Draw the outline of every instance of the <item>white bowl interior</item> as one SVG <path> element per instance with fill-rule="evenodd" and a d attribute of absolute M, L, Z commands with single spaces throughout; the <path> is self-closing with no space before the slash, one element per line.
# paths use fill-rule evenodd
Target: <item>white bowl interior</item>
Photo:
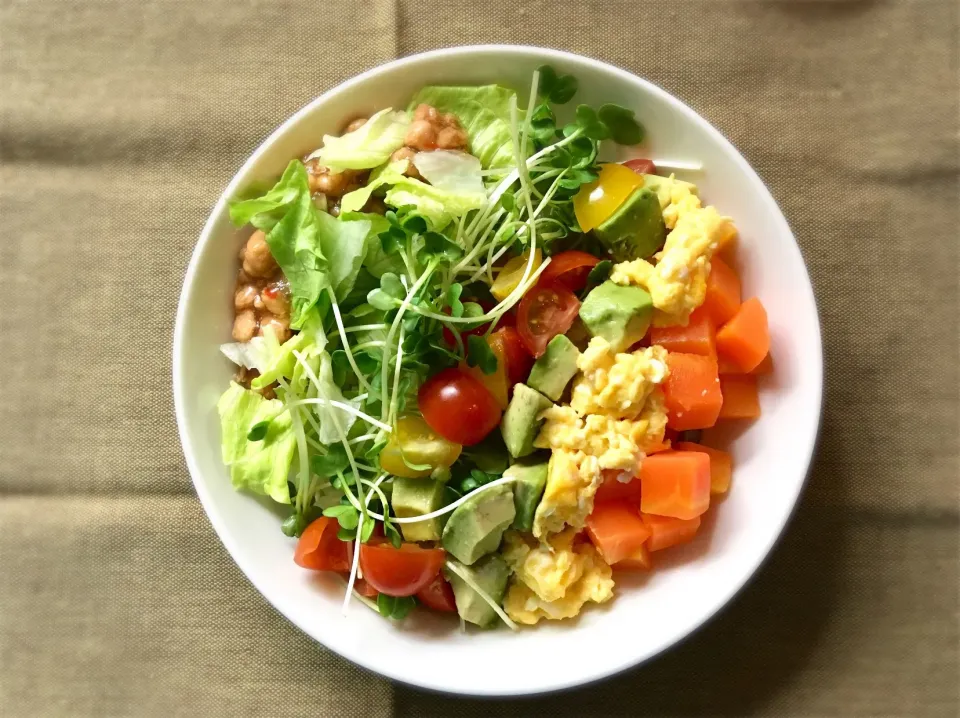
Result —
<path fill-rule="evenodd" d="M 563 688 L 605 677 L 657 654 L 697 628 L 727 602 L 750 577 L 773 546 L 798 499 L 812 455 L 819 420 L 822 389 L 822 351 L 816 307 L 807 272 L 788 225 L 763 184 L 733 147 L 693 111 L 661 90 L 621 70 L 579 56 L 532 48 L 494 46 L 443 50 L 398 61 L 359 76 L 314 101 L 278 129 L 240 170 L 215 208 L 190 262 L 178 313 L 174 349 L 174 389 L 181 440 L 199 497 L 227 549 L 261 593 L 301 629 L 352 661 L 394 679 L 435 690 L 482 695 L 527 694 Z M 253 181 L 276 178 L 290 159 L 316 147 L 323 133 L 336 131 L 348 118 L 388 106 L 402 107 L 423 84 L 498 83 L 517 88 L 524 102 L 533 69 L 545 61 L 580 80 L 578 101 L 595 105 L 612 100 L 635 110 L 649 132 L 643 147 L 618 150 L 621 155 L 702 162 L 704 172 L 682 175 L 697 183 L 705 200 L 733 218 L 741 232 L 738 259 L 745 297 L 760 296 L 769 314 L 776 372 L 763 380 L 761 420 L 726 432 L 736 466 L 731 493 L 711 510 L 695 543 L 657 557 L 655 570 L 645 576 L 618 576 L 615 600 L 602 607 L 589 606 L 577 621 L 545 622 L 515 634 L 505 630 L 460 632 L 457 621 L 424 613 L 400 625 L 385 620 L 355 601 L 346 616 L 340 612 L 343 582 L 300 569 L 292 561 L 294 542 L 279 531 L 280 510 L 233 489 L 219 454 L 220 439 L 215 404 L 234 371 L 217 348 L 230 337 L 232 288 L 242 235 L 229 223 L 225 199 Z M 569 660 L 570 646 L 577 645 L 578 660 Z"/>

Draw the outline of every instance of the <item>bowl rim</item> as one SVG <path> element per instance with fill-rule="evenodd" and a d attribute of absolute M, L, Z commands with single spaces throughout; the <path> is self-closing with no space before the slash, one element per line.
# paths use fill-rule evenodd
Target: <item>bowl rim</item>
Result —
<path fill-rule="evenodd" d="M 726 609 L 768 561 L 796 513 L 800 498 L 807 484 L 819 442 L 823 411 L 824 354 L 819 310 L 807 266 L 793 232 L 775 199 L 757 173 L 730 141 L 708 121 L 685 103 L 652 82 L 608 62 L 562 50 L 522 44 L 481 44 L 441 48 L 414 54 L 376 65 L 336 85 L 307 103 L 285 120 L 263 140 L 237 170 L 213 207 L 198 237 L 185 273 L 176 312 L 172 346 L 172 386 L 178 434 L 190 477 L 202 506 L 219 539 L 241 571 L 268 603 L 295 626 L 323 646 L 369 672 L 425 691 L 450 695 L 467 695 L 482 698 L 500 698 L 551 694 L 584 687 L 612 677 L 643 664 L 687 641 Z M 347 93 L 380 73 L 414 65 L 441 57 L 504 53 L 547 61 L 553 60 L 593 65 L 629 85 L 637 86 L 656 96 L 693 121 L 726 151 L 743 172 L 753 192 L 776 208 L 781 230 L 792 240 L 790 248 L 802 269 L 814 314 L 812 318 L 818 350 L 810 390 L 815 390 L 815 421 L 813 427 L 805 426 L 808 448 L 803 459 L 805 467 L 780 528 L 770 540 L 754 566 L 730 586 L 713 608 L 682 634 L 646 655 L 585 674 L 582 680 L 546 682 L 529 690 L 488 690 L 472 692 L 449 688 L 404 672 L 373 665 L 362 655 L 331 646 L 309 631 L 300 620 L 288 614 L 254 578 L 254 567 L 230 536 L 225 520 L 200 477 L 201 472 L 186 430 L 186 401 L 184 383 L 186 314 L 202 255 L 227 204 L 251 169 L 285 132 L 320 105 L 339 95 Z"/>

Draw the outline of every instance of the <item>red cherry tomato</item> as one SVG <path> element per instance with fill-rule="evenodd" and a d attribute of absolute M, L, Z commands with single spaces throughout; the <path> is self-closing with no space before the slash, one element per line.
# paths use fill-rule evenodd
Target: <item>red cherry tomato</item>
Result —
<path fill-rule="evenodd" d="M 494 397 L 487 388 L 471 375 L 457 368 L 450 368 L 442 371 L 427 380 L 421 387 L 418 394 L 418 407 L 428 425 L 436 432 L 450 441 L 463 445 L 472 445 L 481 441 L 500 422 L 501 410 Z"/>
<path fill-rule="evenodd" d="M 356 579 L 354 583 L 354 589 L 361 595 L 367 598 L 375 598 L 379 592 L 366 581 L 363 579 Z"/>
<path fill-rule="evenodd" d="M 462 340 L 466 344 L 466 337 L 472 335 L 482 336 L 486 332 L 490 325 L 488 322 L 475 328 L 467 330 L 460 330 Z M 444 341 L 451 347 L 455 347 L 456 343 L 455 338 L 451 330 L 444 325 L 442 329 Z M 484 312 L 488 312 L 496 306 L 495 303 L 485 300 L 480 300 L 476 302 L 483 308 Z M 443 307 L 443 313 L 448 315 L 452 312 L 449 307 Z M 460 324 L 454 326 L 459 330 Z"/>
<path fill-rule="evenodd" d="M 591 269 L 601 261 L 596 257 L 587 253 L 575 250 L 569 250 L 553 256 L 550 263 L 540 276 L 538 283 L 543 286 L 561 285 L 572 292 L 578 292 L 586 286 L 588 276 Z"/>
<path fill-rule="evenodd" d="M 570 328 L 579 311 L 580 303 L 574 294 L 562 286 L 543 287 L 539 283 L 524 295 L 519 305 L 517 320 L 517 328 L 521 339 L 526 347 L 534 357 L 540 357 L 544 352 L 549 341 L 556 335 L 566 333 Z"/>
<path fill-rule="evenodd" d="M 515 384 L 525 382 L 533 365 L 533 358 L 524 344 L 515 326 L 505 326 L 498 329 L 493 333 L 494 338 L 499 336 L 506 356 L 506 366 L 508 383 L 511 387 Z"/>
<path fill-rule="evenodd" d="M 638 174 L 656 174 L 656 167 L 652 160 L 641 158 L 625 161 L 623 164 Z"/>
<path fill-rule="evenodd" d="M 359 562 L 365 581 L 376 590 L 391 596 L 412 596 L 433 581 L 437 577 L 445 559 L 445 551 L 441 549 L 427 549 L 411 543 L 405 543 L 398 549 L 387 543 L 361 544 Z"/>
<path fill-rule="evenodd" d="M 428 607 L 436 611 L 453 612 L 457 610 L 453 591 L 450 585 L 440 573 L 432 580 L 432 582 L 417 592 L 416 596 L 418 600 Z"/>
<path fill-rule="evenodd" d="M 321 517 L 312 522 L 304 531 L 300 538 L 295 551 L 294 558 L 295 563 L 305 568 L 317 570 L 325 570 L 341 572 L 349 572 L 351 568 L 351 545 L 338 539 L 338 523 L 335 519 L 327 517 Z"/>

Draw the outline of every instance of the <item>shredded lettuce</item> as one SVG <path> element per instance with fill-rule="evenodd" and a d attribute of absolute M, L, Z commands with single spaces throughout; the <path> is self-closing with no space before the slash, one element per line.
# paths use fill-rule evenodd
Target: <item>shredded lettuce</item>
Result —
<path fill-rule="evenodd" d="M 283 403 L 278 400 L 269 400 L 257 393 L 232 382 L 218 402 L 222 438 L 221 443 L 222 459 L 229 468 L 234 488 L 245 489 L 268 496 L 279 503 L 290 504 L 288 479 L 296 448 L 290 415 L 282 411 Z M 250 441 L 247 436 L 253 426 L 264 421 L 269 422 L 265 435 L 260 441 Z"/>
<path fill-rule="evenodd" d="M 240 227 L 248 223 L 265 232 L 270 231 L 300 197 L 307 179 L 304 166 L 299 161 L 291 161 L 278 182 L 262 195 L 240 200 L 231 201 L 229 208 L 230 217 L 235 226 Z"/>
<path fill-rule="evenodd" d="M 436 150 L 429 152 L 420 152 L 415 155 L 412 161 L 424 179 L 437 189 L 461 193 L 485 193 L 481 172 L 482 168 L 479 160 L 474 156 L 464 152 L 445 150 Z"/>
<path fill-rule="evenodd" d="M 251 385 L 254 389 L 262 389 L 274 383 L 280 378 L 291 379 L 296 365 L 295 351 L 305 352 L 313 347 L 317 352 L 326 346 L 326 340 L 319 311 L 315 309 L 307 314 L 301 331 L 293 335 L 281 345 L 272 333 L 265 333 L 262 354 L 264 365 L 260 370 L 260 375 L 252 380 Z"/>
<path fill-rule="evenodd" d="M 338 137 L 325 135 L 323 139 L 323 146 L 311 154 L 307 159 L 318 159 L 320 163 L 334 171 L 371 169 L 386 162 L 391 154 L 403 146 L 406 133 L 410 123 L 410 118 L 407 112 L 393 111 L 389 108 L 376 113 L 358 129 Z"/>
<path fill-rule="evenodd" d="M 429 86 L 422 89 L 415 95 L 409 106 L 411 110 L 422 103 L 434 106 L 439 111 L 456 115 L 467 133 L 471 153 L 479 158 L 484 168 L 513 168 L 515 164 L 510 128 L 510 101 L 517 96 L 514 91 L 498 85 L 480 86 Z"/>
<path fill-rule="evenodd" d="M 354 213 L 365 205 L 373 191 L 384 186 L 389 187 L 384 198 L 385 203 L 393 207 L 412 206 L 428 223 L 433 231 L 441 231 L 452 219 L 483 206 L 486 200 L 486 195 L 481 182 L 479 190 L 467 191 L 447 190 L 404 175 L 407 165 L 406 159 L 385 166 L 371 178 L 366 186 L 345 195 L 341 201 L 341 211 Z M 439 171 L 441 177 L 453 184 L 457 182 L 452 175 L 452 170 Z M 466 180 L 461 179 L 460 183 L 465 184 Z"/>
<path fill-rule="evenodd" d="M 364 283 L 363 278 L 364 271 L 377 278 L 388 272 L 403 274 L 405 270 L 404 262 L 398 253 L 385 253 L 378 235 L 388 230 L 390 222 L 382 215 L 358 212 L 341 212 L 339 219 L 344 222 L 363 221 L 369 223 L 369 228 L 361 271 L 354 285 L 355 290 L 359 290 Z M 345 300 L 341 302 L 341 307 L 345 305 L 352 306 L 359 303 L 366 303 L 366 295 L 369 290 L 379 286 L 379 282 L 367 283 L 359 302 Z"/>
<path fill-rule="evenodd" d="M 254 369 L 260 372 L 265 370 L 269 359 L 265 337 L 257 336 L 246 342 L 225 343 L 220 346 L 221 353 L 236 365 L 249 369 Z"/>
<path fill-rule="evenodd" d="M 278 183 L 262 196 L 233 203 L 230 210 L 232 220 L 239 225 L 250 223 L 267 232 L 266 237 L 271 253 L 283 271 L 290 287 L 291 297 L 291 327 L 297 329 L 303 326 L 309 312 L 318 302 L 324 289 L 331 286 L 339 300 L 348 295 L 352 289 L 366 252 L 367 238 L 370 232 L 370 223 L 365 221 L 341 222 L 316 207 L 311 196 L 306 169 L 301 162 L 294 160 L 289 165 Z"/>

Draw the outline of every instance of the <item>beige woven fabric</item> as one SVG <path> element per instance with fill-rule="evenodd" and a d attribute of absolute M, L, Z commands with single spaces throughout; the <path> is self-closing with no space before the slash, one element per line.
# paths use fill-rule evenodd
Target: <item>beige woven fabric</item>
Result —
<path fill-rule="evenodd" d="M 955 0 L 510 0 L 337 0 L 324 3 L 150 0 L 4 0 L 0 5 L 0 287 L 0 367 L 0 716 L 322 716 L 957 715 L 958 698 L 958 364 L 958 246 L 960 242 L 958 6 Z M 169 369 L 171 329 L 182 274 L 205 215 L 244 158 L 285 117 L 331 85 L 385 60 L 439 45 L 509 41 L 554 46 L 605 59 L 645 76 L 689 103 L 731 138 L 770 186 L 798 235 L 818 293 L 827 357 L 827 402 L 819 457 L 798 517 L 756 582 L 717 620 L 661 659 L 607 683 L 554 698 L 496 703 L 447 699 L 397 686 L 355 669 L 302 635 L 263 601 L 232 563 L 200 510 L 185 470 L 173 422 Z"/>

